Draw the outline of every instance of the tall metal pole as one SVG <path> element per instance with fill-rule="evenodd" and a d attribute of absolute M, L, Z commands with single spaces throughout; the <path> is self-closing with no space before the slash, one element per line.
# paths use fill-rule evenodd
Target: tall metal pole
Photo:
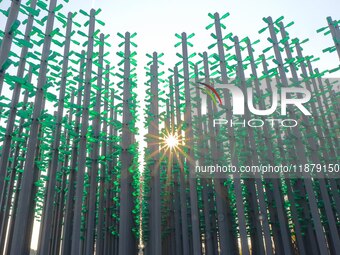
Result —
<path fill-rule="evenodd" d="M 212 234 L 210 218 L 210 211 L 208 193 L 208 181 L 202 177 L 203 187 L 202 193 L 203 207 L 204 214 L 205 234 L 205 253 L 208 255 L 213 255 L 213 251 Z M 199 88 L 197 85 L 199 81 L 199 77 L 198 68 L 195 64 L 195 77 L 196 89 L 195 87 L 197 110 L 197 115 L 198 119 L 197 128 L 199 142 L 197 146 L 202 149 L 205 148 L 203 132 L 203 122 L 201 104 L 200 93 Z M 204 156 L 209 152 L 205 149 L 200 153 L 199 162 L 200 166 L 204 165 Z"/>
<path fill-rule="evenodd" d="M 90 182 L 89 201 L 87 222 L 85 255 L 91 255 L 94 251 L 95 229 L 96 205 L 97 185 L 97 181 L 99 166 L 99 159 L 98 161 L 99 153 L 99 146 L 100 124 L 101 96 L 102 96 L 101 90 L 102 88 L 103 65 L 104 43 L 104 34 L 100 34 L 100 41 L 98 66 L 97 87 L 96 98 L 94 110 L 96 113 L 92 126 L 93 126 L 93 137 L 96 142 L 92 143 L 91 160 L 91 168 L 89 178 L 90 178 Z"/>
<path fill-rule="evenodd" d="M 117 231 L 117 219 L 113 220 L 112 215 L 113 213 L 117 214 L 117 203 L 113 203 L 113 184 L 112 184 L 115 180 L 115 174 L 113 170 L 116 165 L 116 158 L 111 156 L 108 163 L 108 181 L 106 185 L 107 192 L 106 203 L 105 226 L 106 232 L 105 230 L 104 245 L 104 254 L 112 253 L 115 255 L 117 255 L 118 245 L 118 239 L 117 235 L 112 235 L 110 230 L 113 226 Z M 109 136 L 108 151 L 108 155 L 110 155 L 114 152 L 113 147 L 116 146 L 114 139 L 117 135 L 117 130 L 111 121 L 109 128 Z M 114 89 L 110 89 L 110 100 L 111 98 L 110 105 L 111 103 L 110 112 L 110 118 L 112 121 L 117 120 L 117 111 L 114 110 L 115 102 L 115 93 Z"/>
<path fill-rule="evenodd" d="M 40 238 L 41 242 L 39 245 L 38 252 L 40 254 L 47 254 L 49 250 L 50 241 L 51 235 L 51 229 L 52 215 L 54 207 L 54 200 L 57 168 L 60 163 L 58 159 L 59 157 L 59 151 L 62 123 L 63 114 L 64 110 L 64 102 L 66 87 L 68 68 L 68 57 L 70 49 L 70 40 L 72 29 L 72 13 L 68 14 L 65 42 L 63 60 L 62 75 L 60 85 L 58 110 L 57 115 L 55 135 L 53 146 L 53 150 L 52 154 L 51 165 L 48 175 L 49 179 L 47 187 L 47 191 L 45 207 L 45 211 L 42 217 L 42 229 Z"/>
<path fill-rule="evenodd" d="M 128 31 L 125 35 L 125 50 L 124 54 L 125 58 L 124 67 L 124 81 L 123 104 L 123 113 L 122 140 L 121 144 L 122 150 L 120 158 L 121 164 L 120 197 L 120 204 L 119 213 L 120 217 L 119 228 L 119 255 L 133 254 L 132 253 L 135 247 L 135 243 L 132 231 L 132 198 L 132 177 L 129 169 L 132 163 L 133 156 L 128 150 L 130 146 L 134 141 L 133 134 L 128 126 L 132 120 L 132 114 L 130 110 L 130 105 L 132 101 L 131 88 L 131 83 L 130 70 L 131 72 L 130 59 L 131 54 L 130 47 L 130 34 Z"/>
<path fill-rule="evenodd" d="M 183 64 L 184 83 L 185 93 L 186 113 L 184 116 L 184 120 L 187 126 L 185 132 L 186 145 L 188 149 L 188 157 L 187 164 L 189 171 L 189 183 L 191 218 L 192 232 L 193 250 L 193 254 L 197 255 L 201 255 L 201 247 L 200 236 L 199 232 L 200 226 L 199 218 L 197 197 L 196 176 L 195 176 L 193 163 L 194 157 L 192 121 L 191 104 L 189 73 L 188 53 L 187 46 L 187 37 L 186 33 L 182 33 L 182 42 Z"/>
<path fill-rule="evenodd" d="M 6 240 L 7 229 L 10 229 L 10 226 L 7 226 L 6 222 L 8 222 L 8 216 L 13 194 L 14 192 L 14 198 L 16 193 L 14 190 L 14 180 L 18 175 L 17 170 L 20 164 L 16 161 L 18 160 L 18 156 L 22 154 L 19 141 L 16 143 L 15 153 L 21 153 L 16 156 L 14 154 L 14 159 L 12 163 L 12 167 L 11 178 L 10 182 L 13 187 L 8 190 L 7 197 L 7 205 L 5 209 L 5 214 L 0 219 L 1 222 L 0 227 L 0 253 L 2 253 L 4 248 L 5 238 Z M 23 132 L 27 133 L 24 129 L 23 125 L 25 121 L 25 118 L 20 118 L 18 136 L 22 136 Z M 30 94 L 26 91 L 24 95 L 23 102 L 23 110 L 27 110 L 28 95 Z M 27 77 L 27 82 L 31 84 L 32 76 L 32 66 L 30 66 Z M 15 208 L 16 200 L 15 198 L 12 207 L 12 215 L 11 213 L 12 219 L 15 216 Z M 9 243 L 11 231 L 7 231 L 10 233 L 7 236 L 7 243 Z M 16 181 L 17 189 L 18 187 L 19 179 Z M 26 145 L 27 140 L 26 138 L 24 144 Z M 4 198 L 2 202 L 6 202 Z M 5 199 L 5 192 L 4 197 Z"/>
<path fill-rule="evenodd" d="M 76 106 L 77 104 L 76 116 L 74 126 L 74 131 L 75 135 L 72 146 L 71 158 L 69 179 L 67 198 L 65 208 L 64 226 L 63 231 L 62 238 L 63 240 L 61 250 L 62 254 L 70 254 L 71 250 L 71 238 L 69 238 L 72 233 L 72 225 L 74 202 L 75 188 L 76 172 L 78 149 L 79 141 L 78 139 L 80 135 L 79 133 L 80 123 L 80 109 L 82 102 L 82 87 L 84 83 L 84 65 L 86 65 L 85 60 L 85 51 L 81 51 L 80 67 L 78 81 L 77 99 Z M 73 114 L 71 111 L 69 115 Z"/>
<path fill-rule="evenodd" d="M 187 210 L 186 187 L 184 172 L 184 164 L 183 166 L 184 157 L 181 155 L 177 155 L 179 167 L 180 167 L 180 202 L 182 229 L 182 241 L 183 255 L 189 255 L 189 242 Z M 178 69 L 176 66 L 174 69 L 174 77 L 175 95 L 176 113 L 177 135 L 182 138 L 182 129 L 181 131 L 182 124 L 180 108 L 180 100 L 179 85 L 180 87 L 178 76 Z"/>
<path fill-rule="evenodd" d="M 2 197 L 3 199 L 2 193 L 3 181 L 5 177 L 6 170 L 8 162 L 9 155 L 12 138 L 11 135 L 13 131 L 17 109 L 17 105 L 19 101 L 21 88 L 21 84 L 16 82 L 12 95 L 9 118 L 7 120 L 7 124 L 6 129 L 5 138 L 3 142 L 1 153 L 0 164 L 0 206 Z M 28 51 L 28 47 L 24 46 L 21 51 L 20 57 L 20 61 L 19 66 L 17 72 L 17 77 L 22 78 L 24 74 L 26 62 L 26 58 Z M 30 38 L 30 35 L 32 28 L 34 20 L 34 15 L 29 15 L 26 26 L 24 39 L 29 42 Z M 35 9 L 37 0 L 32 0 L 29 8 Z M 17 6 L 19 1 L 12 1 L 12 5 Z M 9 43 L 4 38 L 3 44 Z M 2 218 L 1 215 L 2 210 L 0 210 L 0 218 Z M 1 96 L 1 90 L 0 93 Z"/>
<path fill-rule="evenodd" d="M 108 123 L 109 101 L 108 103 L 109 97 L 109 92 L 110 70 L 110 66 L 106 64 L 105 84 L 105 88 L 106 94 L 105 92 L 104 110 L 105 114 L 104 115 L 104 121 L 102 131 L 105 137 L 102 142 L 101 155 L 105 157 L 105 162 L 101 166 L 100 184 L 99 197 L 98 220 L 97 232 L 96 251 L 98 255 L 102 255 L 104 250 L 104 227 L 105 221 L 104 223 L 105 217 L 104 209 L 105 195 L 105 179 L 108 171 L 107 166 L 107 148 L 108 142 L 106 141 L 108 137 L 107 132 L 108 134 Z"/>
<path fill-rule="evenodd" d="M 161 254 L 162 249 L 161 230 L 161 195 L 160 172 L 160 165 L 158 152 L 159 150 L 159 141 L 155 141 L 151 142 L 150 146 L 153 164 L 151 167 L 151 198 L 152 196 L 151 203 L 151 230 L 151 241 L 150 239 L 151 247 L 150 254 L 154 255 Z M 153 54 L 153 63 L 151 67 L 151 90 L 152 98 L 150 111 L 152 115 L 152 120 L 149 127 L 149 133 L 152 140 L 159 136 L 159 129 L 158 90 L 158 65 L 157 54 L 155 51 Z"/>
<path fill-rule="evenodd" d="M 175 242 L 176 246 L 175 250 L 175 254 L 181 255 L 182 253 L 181 231 L 180 216 L 180 201 L 179 190 L 177 190 L 179 187 L 178 181 L 179 179 L 179 173 L 177 170 L 175 173 L 175 162 L 173 159 L 174 155 L 171 155 L 171 162 L 169 162 L 173 165 L 174 171 L 174 191 L 173 189 L 174 195 L 174 205 L 175 235 Z M 175 135 L 175 103 L 174 96 L 175 98 L 174 85 L 173 78 L 172 76 L 169 80 L 170 94 L 170 132 L 173 135 Z"/>
<path fill-rule="evenodd" d="M 56 6 L 56 0 L 51 0 L 49 8 L 49 15 L 47 19 L 46 28 L 43 48 L 39 73 L 36 96 L 35 97 L 31 128 L 29 135 L 28 145 L 25 164 L 21 189 L 19 196 L 18 206 L 15 225 L 14 228 L 13 239 L 11 245 L 11 255 L 22 254 L 26 237 L 27 224 L 30 206 L 30 198 L 32 194 L 33 176 L 34 163 L 36 146 L 38 142 L 38 132 L 40 125 L 39 117 L 43 109 L 44 93 L 43 87 L 45 86 L 47 79 L 47 66 L 52 37 L 50 35 L 53 29 L 54 19 L 55 14 L 54 9 Z"/>
<path fill-rule="evenodd" d="M 62 179 L 59 185 L 60 192 L 58 197 L 59 201 L 57 209 L 58 209 L 57 213 L 56 222 L 57 226 L 55 232 L 52 237 L 54 247 L 52 246 L 54 254 L 59 254 L 61 249 L 62 234 L 62 230 L 65 217 L 65 207 L 66 203 L 65 199 L 66 195 L 67 179 L 68 175 L 66 169 L 70 168 L 69 167 L 69 162 L 70 154 L 64 154 L 64 160 L 63 164 L 60 164 L 57 171 L 58 172 L 62 173 Z M 71 105 L 69 112 L 68 119 L 68 123 L 71 127 L 72 123 L 72 118 L 73 108 L 75 97 L 74 89 L 72 91 L 70 97 L 71 97 L 70 101 Z M 68 129 L 65 126 L 64 131 L 64 135 L 66 139 L 66 143 L 65 148 L 69 149 L 73 148 L 70 145 L 71 135 Z"/>
<path fill-rule="evenodd" d="M 71 254 L 76 255 L 80 254 L 80 236 L 81 228 L 82 206 L 84 183 L 87 150 L 86 146 L 87 142 L 87 135 L 89 123 L 89 108 L 91 89 L 91 82 L 93 59 L 94 34 L 95 24 L 95 10 L 91 8 L 90 16 L 87 51 L 86 64 L 85 83 L 83 104 L 82 115 L 82 120 L 80 138 L 79 145 L 78 166 L 75 195 L 72 234 Z"/>

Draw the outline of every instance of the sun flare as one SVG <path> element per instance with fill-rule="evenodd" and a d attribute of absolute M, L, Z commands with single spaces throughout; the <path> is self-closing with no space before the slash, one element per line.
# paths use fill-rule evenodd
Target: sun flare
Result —
<path fill-rule="evenodd" d="M 178 136 L 170 134 L 169 135 L 165 137 L 165 141 L 166 145 L 169 149 L 173 149 L 175 148 L 179 145 L 179 141 Z"/>

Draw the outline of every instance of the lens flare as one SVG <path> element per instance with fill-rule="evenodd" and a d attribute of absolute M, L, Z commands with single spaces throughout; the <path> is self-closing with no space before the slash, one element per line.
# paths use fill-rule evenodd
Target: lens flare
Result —
<path fill-rule="evenodd" d="M 172 149 L 178 146 L 179 142 L 179 140 L 177 136 L 173 135 L 169 134 L 171 135 L 169 135 L 166 137 L 165 138 L 165 142 L 168 148 L 169 147 L 171 149 Z"/>

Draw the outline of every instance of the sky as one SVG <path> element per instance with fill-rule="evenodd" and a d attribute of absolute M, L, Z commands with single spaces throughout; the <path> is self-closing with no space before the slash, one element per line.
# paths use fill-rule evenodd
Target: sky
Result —
<path fill-rule="evenodd" d="M 331 15 L 333 19 L 339 19 L 340 1 L 335 0 L 238 0 L 103 0 L 70 0 L 69 4 L 64 3 L 64 14 L 82 9 L 87 11 L 94 7 L 103 9 L 99 17 L 106 25 L 101 32 L 112 34 L 110 38 L 112 45 L 113 57 L 118 49 L 116 45 L 121 41 L 116 37 L 117 32 L 125 33 L 126 31 L 138 33 L 135 41 L 138 45 L 137 54 L 138 67 L 137 72 L 140 87 L 145 82 L 145 72 L 143 68 L 148 60 L 144 55 L 151 52 L 166 53 L 162 60 L 165 64 L 163 71 L 172 68 L 179 59 L 175 54 L 181 50 L 173 46 L 179 40 L 173 35 L 184 32 L 197 34 L 192 40 L 194 47 L 190 48 L 190 52 L 203 52 L 215 41 L 208 35 L 214 31 L 204 28 L 213 21 L 206 14 L 218 12 L 222 15 L 230 11 L 230 17 L 223 21 L 227 28 L 224 32 L 225 35 L 231 32 L 241 38 L 247 36 L 253 41 L 259 39 L 263 42 L 255 47 L 257 57 L 265 47 L 270 45 L 266 40 L 268 33 L 259 35 L 258 31 L 266 25 L 261 18 L 271 16 L 274 20 L 283 15 L 285 24 L 295 20 L 295 25 L 289 28 L 291 37 L 298 37 L 302 39 L 309 38 L 309 42 L 303 46 L 305 55 L 313 55 L 322 59 L 316 65 L 322 70 L 334 68 L 339 65 L 339 60 L 336 54 L 322 53 L 323 49 L 333 45 L 331 37 L 316 33 L 317 29 L 327 25 L 326 17 Z M 0 4 L 0 8 L 4 9 L 10 4 L 10 0 L 3 0 Z M 0 15 L 0 29 L 3 30 L 5 25 L 4 15 Z M 32 248 L 36 248 L 37 239 L 33 237 Z M 33 236 L 38 236 L 38 231 L 35 227 Z M 139 93 L 140 99 L 142 102 L 144 93 Z M 339 72 L 332 77 L 340 76 Z"/>

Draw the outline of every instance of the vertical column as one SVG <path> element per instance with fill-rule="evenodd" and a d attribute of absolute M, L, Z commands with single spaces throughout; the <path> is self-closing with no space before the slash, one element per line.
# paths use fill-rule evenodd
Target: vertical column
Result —
<path fill-rule="evenodd" d="M 3 197 L 2 196 L 3 179 L 4 180 L 9 157 L 10 147 L 12 139 L 11 135 L 13 131 L 17 109 L 16 107 L 19 101 L 20 94 L 21 88 L 21 84 L 16 82 L 12 95 L 10 110 L 9 118 L 7 120 L 5 138 L 2 146 L 0 162 L 0 202 Z M 26 56 L 28 51 L 28 47 L 24 46 L 21 51 L 20 58 L 20 62 L 18 68 L 17 77 L 22 78 L 24 73 L 26 62 Z M 30 39 L 30 35 L 32 28 L 34 20 L 34 16 L 30 14 L 27 20 L 27 24 L 26 24 L 24 40 L 29 41 Z M 31 3 L 30 8 L 35 9 L 37 0 L 32 0 Z M 17 6 L 19 1 L 12 1 L 12 5 Z M 4 38 L 3 44 L 9 43 Z M 0 75 L 4 76 L 0 70 Z M 2 210 L 0 210 L 0 215 L 1 217 Z M 0 96 L 1 94 L 1 88 L 0 90 Z M 0 80 L 2 79 L 0 76 Z M 2 86 L 0 83 L 0 87 Z"/>
<path fill-rule="evenodd" d="M 129 170 L 133 160 L 133 155 L 129 151 L 129 147 L 134 141 L 133 134 L 130 129 L 129 126 L 132 120 L 132 114 L 130 110 L 132 101 L 131 88 L 131 80 L 130 73 L 131 69 L 130 62 L 131 51 L 130 50 L 130 34 L 128 31 L 125 35 L 124 70 L 124 80 L 123 103 L 123 108 L 122 139 L 121 145 L 122 149 L 120 158 L 121 162 L 120 197 L 120 204 L 119 213 L 120 217 L 119 228 L 119 255 L 131 254 L 135 247 L 134 237 L 132 231 L 132 203 L 133 205 L 132 196 L 132 175 Z"/>
<path fill-rule="evenodd" d="M 61 82 L 60 81 L 59 99 L 57 116 L 55 133 L 53 147 L 52 155 L 51 164 L 48 175 L 49 179 L 48 181 L 47 188 L 46 203 L 44 204 L 45 208 L 44 214 L 42 216 L 42 223 L 41 227 L 42 229 L 40 238 L 39 249 L 39 254 L 47 254 L 49 250 L 50 241 L 51 235 L 51 229 L 52 215 L 54 207 L 54 200 L 57 168 L 60 163 L 58 159 L 59 157 L 59 150 L 62 124 L 62 120 L 64 111 L 64 102 L 68 69 L 68 57 L 70 49 L 70 40 L 72 29 L 72 13 L 69 13 L 68 15 L 64 51 L 63 62 Z"/>
<path fill-rule="evenodd" d="M 174 176 L 173 178 L 174 182 L 173 186 L 174 200 L 174 206 L 175 236 L 175 242 L 176 246 L 175 250 L 175 254 L 181 255 L 182 253 L 181 233 L 180 214 L 180 202 L 179 189 L 178 191 L 179 185 L 178 186 L 179 175 L 180 175 L 176 168 L 176 165 L 174 159 L 174 155 L 172 152 L 170 159 L 170 163 L 173 167 L 173 171 L 172 171 Z M 170 93 L 170 121 L 170 134 L 175 135 L 175 104 L 174 95 L 175 97 L 174 86 L 173 77 L 171 77 L 169 81 Z"/>
<path fill-rule="evenodd" d="M 153 163 L 151 167 L 151 216 L 152 216 L 150 220 L 151 222 L 150 226 L 151 238 L 150 242 L 151 244 L 150 254 L 154 255 L 161 254 L 162 247 L 161 232 L 161 200 L 160 173 L 159 150 L 159 142 L 154 138 L 159 136 L 159 121 L 158 98 L 158 65 L 157 54 L 155 51 L 153 54 L 153 63 L 151 67 L 151 92 L 152 96 L 151 107 L 150 111 L 152 120 L 149 127 L 149 134 L 152 138 L 153 142 L 151 142 L 150 147 L 152 158 Z"/>
<path fill-rule="evenodd" d="M 183 64 L 184 83 L 185 93 L 186 113 L 184 116 L 184 120 L 187 126 L 185 132 L 186 145 L 188 149 L 188 157 L 187 164 L 189 171 L 189 186 L 190 198 L 191 220 L 192 230 L 193 250 L 193 254 L 197 255 L 201 254 L 200 234 L 199 230 L 200 226 L 198 209 L 197 196 L 196 177 L 194 173 L 194 169 L 193 163 L 194 159 L 192 122 L 191 105 L 190 90 L 189 81 L 189 69 L 188 58 L 187 41 L 187 37 L 186 33 L 182 33 L 182 42 Z"/>
<path fill-rule="evenodd" d="M 17 172 L 21 164 L 17 161 L 19 156 L 23 158 L 23 151 L 20 147 L 22 146 L 18 141 L 15 148 L 15 154 L 13 157 L 14 159 L 12 162 L 11 178 L 10 180 L 7 195 L 4 189 L 2 204 L 0 204 L 4 210 L 4 214 L 0 219 L 1 222 L 0 227 L 0 253 L 2 253 L 5 245 L 5 240 L 9 244 L 12 237 L 11 233 L 13 228 L 10 228 L 13 224 L 16 212 L 17 196 L 17 192 L 14 191 L 15 185 L 14 181 L 17 177 L 16 186 L 18 191 L 20 186 L 20 179 L 21 174 Z M 25 122 L 25 117 L 20 118 L 18 135 L 19 137 L 27 133 L 23 126 Z M 28 100 L 28 95 L 29 95 L 28 91 L 25 91 L 23 101 L 23 110 L 27 110 L 30 108 L 27 104 Z M 30 66 L 27 77 L 27 82 L 31 83 L 32 78 L 32 74 L 33 68 Z M 10 209 L 12 209 L 11 215 L 12 219 L 9 224 L 9 217 Z M 27 138 L 22 145 L 23 147 L 26 146 Z M 10 207 L 13 198 L 12 208 Z M 9 249 L 7 244 L 7 250 Z M 7 238 L 6 239 L 6 234 L 7 234 Z M 8 229 L 8 234 L 7 233 Z"/>
<path fill-rule="evenodd" d="M 38 133 L 40 125 L 39 117 L 43 108 L 44 87 L 47 80 L 47 62 L 50 51 L 52 37 L 50 35 L 53 29 L 54 19 L 55 14 L 54 9 L 56 6 L 56 0 L 51 0 L 49 8 L 49 15 L 47 19 L 45 35 L 40 67 L 37 88 L 34 104 L 34 108 L 32 118 L 32 122 L 30 130 L 25 164 L 21 188 L 19 196 L 17 213 L 10 253 L 12 255 L 22 254 L 24 247 L 26 236 L 27 225 L 30 207 L 30 199 L 32 195 L 32 189 L 34 177 L 34 163 L 36 148 L 38 141 Z"/>
<path fill-rule="evenodd" d="M 89 173 L 90 183 L 89 200 L 88 211 L 86 235 L 85 250 L 85 255 L 90 255 L 94 253 L 95 232 L 96 204 L 97 186 L 97 181 L 99 166 L 99 159 L 98 161 L 99 153 L 99 137 L 100 133 L 101 97 L 103 66 L 104 42 L 104 35 L 100 33 L 99 61 L 98 62 L 97 89 L 94 110 L 95 112 L 95 116 L 92 123 L 93 129 L 93 137 L 94 141 L 91 147 L 91 167 Z"/>
<path fill-rule="evenodd" d="M 78 255 L 80 251 L 80 240 L 81 222 L 82 206 L 84 183 L 85 172 L 86 164 L 87 148 L 86 147 L 87 139 L 86 135 L 87 135 L 89 123 L 89 108 L 91 89 L 91 80 L 93 60 L 94 28 L 95 30 L 95 10 L 91 8 L 88 38 L 87 52 L 86 63 L 85 84 L 83 104 L 82 115 L 82 120 L 79 145 L 78 166 L 75 195 L 72 234 L 71 255 Z"/>
<path fill-rule="evenodd" d="M 62 254 L 70 254 L 71 248 L 71 238 L 69 238 L 72 234 L 73 216 L 74 202 L 75 188 L 76 172 L 78 149 L 79 141 L 80 133 L 79 135 L 80 123 L 80 109 L 82 102 L 82 87 L 84 84 L 84 75 L 85 55 L 85 51 L 82 51 L 81 54 L 79 75 L 78 78 L 77 102 L 76 103 L 77 106 L 76 115 L 74 126 L 74 133 L 75 135 L 72 146 L 69 180 L 67 197 L 66 201 L 65 210 L 64 225 L 62 238 L 63 240 L 61 250 Z M 71 111 L 69 115 L 73 114 Z"/>
<path fill-rule="evenodd" d="M 180 206 L 181 213 L 182 231 L 182 243 L 183 255 L 189 255 L 189 244 L 188 223 L 187 212 L 186 189 L 186 185 L 184 173 L 184 166 L 183 164 L 184 158 L 181 154 L 176 156 L 178 160 L 178 164 L 180 169 Z M 181 131 L 182 124 L 180 108 L 180 98 L 179 87 L 180 85 L 178 77 L 178 69 L 176 66 L 174 69 L 174 79 L 175 93 L 176 115 L 177 133 L 178 137 L 182 137 L 182 129 Z"/>
<path fill-rule="evenodd" d="M 108 145 L 107 141 L 108 135 L 107 136 L 108 130 L 107 126 L 108 122 L 109 102 L 108 103 L 109 97 L 109 93 L 110 71 L 110 66 L 108 65 L 106 66 L 105 83 L 105 90 L 106 92 L 104 96 L 104 121 L 102 131 L 105 137 L 103 141 L 102 140 L 101 155 L 105 158 L 101 166 L 100 185 L 99 198 L 98 219 L 97 232 L 96 251 L 99 255 L 103 255 L 104 249 L 104 224 L 106 224 L 105 219 L 104 207 L 105 191 L 108 192 L 105 186 L 106 185 L 105 181 L 108 171 L 107 166 L 107 145 Z M 108 193 L 105 194 L 108 195 Z M 108 210 L 108 208 L 105 209 Z"/>
<path fill-rule="evenodd" d="M 195 91 L 196 95 L 197 115 L 197 127 L 198 136 L 197 134 L 198 141 L 197 145 L 200 151 L 199 154 L 199 165 L 202 166 L 205 164 L 204 159 L 204 155 L 208 155 L 208 152 L 205 148 L 203 132 L 203 122 L 201 104 L 201 100 L 199 88 L 197 84 L 199 83 L 199 77 L 198 68 L 195 64 L 195 80 L 196 86 Z M 213 251 L 212 234 L 210 218 L 210 211 L 211 209 L 209 205 L 208 190 L 207 185 L 208 187 L 208 180 L 203 177 L 201 181 L 203 187 L 202 191 L 203 209 L 204 213 L 205 235 L 205 253 L 208 255 L 213 255 Z"/>

